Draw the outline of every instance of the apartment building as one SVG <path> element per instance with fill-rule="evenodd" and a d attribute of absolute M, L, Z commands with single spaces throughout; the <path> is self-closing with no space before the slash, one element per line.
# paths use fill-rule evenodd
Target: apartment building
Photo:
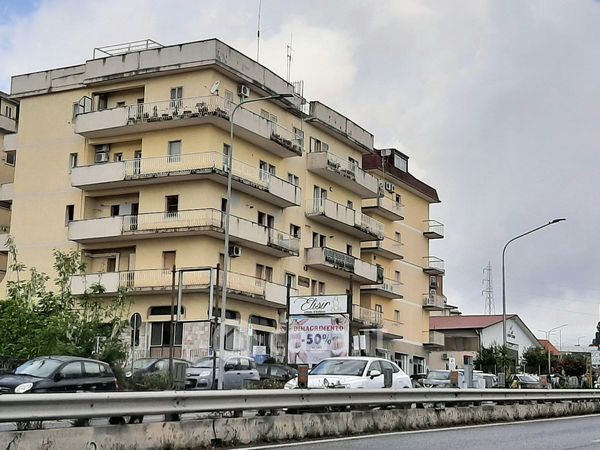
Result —
<path fill-rule="evenodd" d="M 443 308 L 436 296 L 431 306 L 433 277 L 440 295 L 444 261 L 429 256 L 429 239 L 443 237 L 443 226 L 429 220 L 429 204 L 439 202 L 436 191 L 408 174 L 408 157 L 395 150 L 374 150 L 374 135 L 317 100 L 307 103 L 290 83 L 217 39 L 168 46 L 150 45 L 132 52 L 114 48 L 82 64 L 12 77 L 11 97 L 20 103 L 15 182 L 9 199 L 13 204 L 11 228 L 22 262 L 52 274 L 52 249 L 77 250 L 87 265 L 86 273 L 72 278 L 72 291 L 78 294 L 97 282 L 105 286 L 107 302 L 121 287 L 128 290 L 133 312 L 140 313 L 143 323 L 137 343 L 139 354 L 164 355 L 172 341 L 177 354 L 190 359 L 209 353 L 211 306 L 223 277 L 224 251 L 225 210 L 230 202 L 230 231 L 225 348 L 232 353 L 251 354 L 258 346 L 277 359 L 285 356 L 287 285 L 292 295 L 349 294 L 352 300 L 352 334 L 357 336 L 354 353 L 382 354 L 398 361 L 409 370 L 420 370 L 433 343 L 429 329 L 429 308 Z M 175 337 L 170 334 L 172 267 L 199 269 L 183 273 L 181 306 Z M 233 150 L 229 135 L 233 107 L 241 102 L 276 94 L 293 96 L 249 103 L 235 110 Z M 232 157 L 232 198 L 226 196 L 229 151 Z"/>
<path fill-rule="evenodd" d="M 6 272 L 7 262 L 7 250 L 6 241 L 10 227 L 11 209 L 12 195 L 14 175 L 14 168 L 16 161 L 16 139 L 18 108 L 18 102 L 9 98 L 9 95 L 0 90 L 0 150 L 2 157 L 0 164 L 0 280 L 4 278 Z"/>

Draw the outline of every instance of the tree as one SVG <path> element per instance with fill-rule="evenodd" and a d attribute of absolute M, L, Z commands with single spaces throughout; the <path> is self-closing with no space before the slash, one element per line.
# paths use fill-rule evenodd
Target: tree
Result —
<path fill-rule="evenodd" d="M 525 367 L 525 371 L 531 373 L 544 374 L 548 374 L 548 357 L 547 352 L 544 348 L 532 347 L 528 347 L 523 353 L 522 360 Z"/>
<path fill-rule="evenodd" d="M 15 281 L 7 281 L 7 299 L 0 301 L 0 355 L 26 360 L 37 356 L 58 354 L 97 358 L 114 365 L 124 362 L 127 354 L 127 347 L 122 337 L 128 325 L 125 319 L 130 308 L 124 290 L 120 290 L 114 298 L 108 299 L 104 296 L 104 288 L 99 285 L 92 286 L 81 296 L 73 296 L 70 289 L 71 276 L 82 273 L 86 268 L 76 251 L 54 251 L 54 268 L 58 276 L 53 280 L 56 290 L 48 291 L 45 286 L 51 278 L 33 268 L 29 269 L 29 277 L 24 277 L 27 267 L 18 261 L 16 248 L 10 236 L 7 242 L 11 261 L 10 268 L 15 275 Z"/>
<path fill-rule="evenodd" d="M 475 367 L 486 372 L 496 373 L 503 372 L 505 367 L 508 373 L 514 372 L 516 365 L 516 360 L 511 355 L 511 351 L 502 346 L 496 344 L 492 344 L 488 347 L 482 346 L 474 362 Z"/>
<path fill-rule="evenodd" d="M 582 355 L 564 355 L 558 363 L 556 368 L 559 373 L 563 373 L 567 376 L 581 376 L 587 372 L 587 366 L 585 357 Z"/>

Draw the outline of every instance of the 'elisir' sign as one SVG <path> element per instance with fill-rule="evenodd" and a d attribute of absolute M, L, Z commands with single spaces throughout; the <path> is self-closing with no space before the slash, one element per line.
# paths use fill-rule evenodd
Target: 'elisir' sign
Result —
<path fill-rule="evenodd" d="M 331 314 L 347 314 L 347 295 L 326 295 L 324 296 L 298 296 L 290 297 L 290 308 L 289 315 Z"/>

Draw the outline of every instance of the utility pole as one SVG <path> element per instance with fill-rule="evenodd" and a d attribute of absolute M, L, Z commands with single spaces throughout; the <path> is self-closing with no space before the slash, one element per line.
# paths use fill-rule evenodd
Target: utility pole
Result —
<path fill-rule="evenodd" d="M 483 283 L 484 289 L 482 290 L 482 294 L 485 298 L 484 315 L 491 315 L 495 314 L 495 308 L 493 288 L 492 271 L 491 262 L 488 262 L 488 264 L 483 270 L 484 276 Z"/>

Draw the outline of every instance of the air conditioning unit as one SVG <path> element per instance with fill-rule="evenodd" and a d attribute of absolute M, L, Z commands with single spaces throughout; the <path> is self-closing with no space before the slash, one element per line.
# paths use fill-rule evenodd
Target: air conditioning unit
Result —
<path fill-rule="evenodd" d="M 110 144 L 103 144 L 101 145 L 95 145 L 95 149 L 96 153 L 106 153 L 110 152 Z"/>
<path fill-rule="evenodd" d="M 242 248 L 239 246 L 235 245 L 231 245 L 229 248 L 229 256 L 232 257 L 240 257 L 242 254 Z"/>
<path fill-rule="evenodd" d="M 442 357 L 441 355 L 442 360 L 447 360 L 449 359 L 449 355 L 446 353 L 442 353 Z"/>
<path fill-rule="evenodd" d="M 250 95 L 250 90 L 248 86 L 241 84 L 239 85 L 238 86 L 238 95 L 241 97 L 248 98 Z"/>
<path fill-rule="evenodd" d="M 105 163 L 109 161 L 109 154 L 104 152 L 97 152 L 95 155 L 95 163 Z"/>
<path fill-rule="evenodd" d="M 395 192 L 395 185 L 393 183 L 389 182 L 385 182 L 385 189 L 389 192 Z"/>
<path fill-rule="evenodd" d="M 438 286 L 437 279 L 436 277 L 430 277 L 430 281 L 429 285 L 430 289 L 437 289 Z"/>

